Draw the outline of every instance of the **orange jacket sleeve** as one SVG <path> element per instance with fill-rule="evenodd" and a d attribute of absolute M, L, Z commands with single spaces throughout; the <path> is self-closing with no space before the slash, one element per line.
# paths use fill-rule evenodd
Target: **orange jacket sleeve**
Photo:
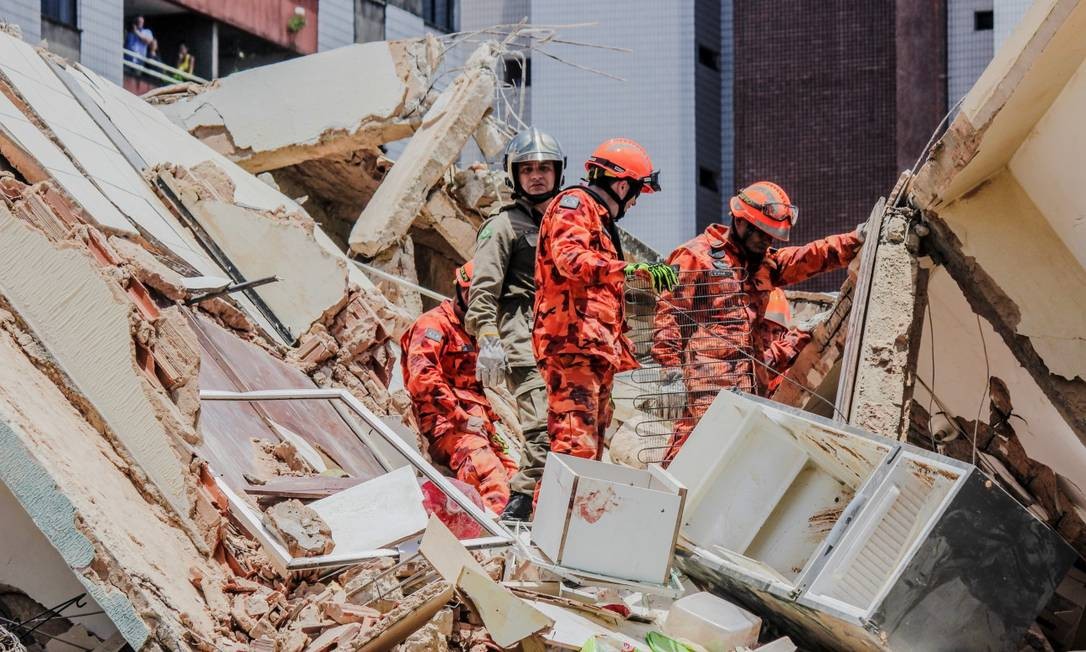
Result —
<path fill-rule="evenodd" d="M 560 207 L 547 217 L 550 223 L 551 250 L 555 266 L 564 277 L 579 280 L 587 284 L 598 284 L 608 282 L 621 282 L 625 279 L 624 270 L 626 262 L 592 246 L 592 234 L 602 226 L 598 224 L 599 218 L 583 203 L 574 209 Z M 609 237 L 605 233 L 601 237 Z"/>
<path fill-rule="evenodd" d="M 850 263 L 860 249 L 861 243 L 855 232 L 846 234 L 834 235 L 797 247 L 785 247 L 771 253 L 777 265 L 773 284 L 784 286 L 800 282 L 819 274 L 846 266 Z"/>
<path fill-rule="evenodd" d="M 412 328 L 407 348 L 403 353 L 407 372 L 405 379 L 405 388 L 420 413 L 434 415 L 439 425 L 435 426 L 433 435 L 443 434 L 444 430 L 462 428 L 469 416 L 461 406 L 452 388 L 446 379 L 440 362 L 445 342 L 438 331 L 418 324 Z"/>

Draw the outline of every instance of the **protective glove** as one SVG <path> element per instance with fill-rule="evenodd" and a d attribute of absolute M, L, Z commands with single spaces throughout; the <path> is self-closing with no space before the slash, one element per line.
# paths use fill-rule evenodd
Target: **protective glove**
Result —
<path fill-rule="evenodd" d="M 470 414 L 465 424 L 465 429 L 469 432 L 477 434 L 481 432 L 485 421 L 482 417 Z"/>
<path fill-rule="evenodd" d="M 626 266 L 624 270 L 627 277 L 636 277 L 645 279 L 650 281 L 655 292 L 659 293 L 673 289 L 678 283 L 677 273 L 673 267 L 664 263 L 631 263 Z"/>
<path fill-rule="evenodd" d="M 484 387 L 494 388 L 505 385 L 505 373 L 508 369 L 507 356 L 499 336 L 495 333 L 481 334 L 479 341 L 479 353 L 476 368 L 476 379 L 482 383 Z"/>
<path fill-rule="evenodd" d="M 667 419 L 677 419 L 682 417 L 686 404 L 688 396 L 682 373 L 679 369 L 669 369 L 665 373 L 659 389 L 661 396 L 661 417 Z"/>

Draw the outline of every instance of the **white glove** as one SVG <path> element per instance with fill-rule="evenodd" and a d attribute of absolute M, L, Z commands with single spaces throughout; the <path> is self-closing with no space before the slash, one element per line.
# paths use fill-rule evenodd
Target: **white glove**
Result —
<path fill-rule="evenodd" d="M 670 419 L 682 418 L 687 399 L 687 391 L 681 370 L 677 369 L 670 369 L 665 372 L 663 380 L 659 387 L 660 397 L 661 418 Z"/>
<path fill-rule="evenodd" d="M 507 355 L 500 339 L 496 334 L 485 334 L 480 337 L 479 352 L 476 371 L 476 378 L 482 383 L 484 387 L 493 388 L 504 386 L 505 382 L 505 373 L 508 369 Z"/>
<path fill-rule="evenodd" d="M 467 420 L 465 426 L 466 430 L 472 433 L 481 433 L 484 423 L 484 419 L 478 416 L 470 415 Z"/>

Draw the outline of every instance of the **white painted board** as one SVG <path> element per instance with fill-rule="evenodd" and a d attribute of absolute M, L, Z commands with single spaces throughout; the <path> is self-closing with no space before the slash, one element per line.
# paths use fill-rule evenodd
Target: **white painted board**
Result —
<path fill-rule="evenodd" d="M 650 472 L 552 453 L 546 464 L 531 539 L 551 561 L 563 567 L 640 582 L 666 583 L 683 496 L 677 491 L 667 491 L 647 488 L 654 482 Z"/>
<path fill-rule="evenodd" d="M 334 551 L 337 556 L 348 555 L 391 545 L 423 531 L 427 524 L 427 515 L 422 505 L 423 496 L 412 469 L 404 467 L 309 504 L 329 526 L 336 545 Z"/>

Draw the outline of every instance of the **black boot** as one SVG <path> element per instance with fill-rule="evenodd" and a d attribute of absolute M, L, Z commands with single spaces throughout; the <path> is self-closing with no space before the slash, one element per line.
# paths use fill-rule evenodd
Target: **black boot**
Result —
<path fill-rule="evenodd" d="M 531 495 L 518 492 L 512 492 L 510 499 L 500 516 L 500 520 L 507 521 L 527 521 L 531 519 L 533 504 L 533 499 Z"/>

